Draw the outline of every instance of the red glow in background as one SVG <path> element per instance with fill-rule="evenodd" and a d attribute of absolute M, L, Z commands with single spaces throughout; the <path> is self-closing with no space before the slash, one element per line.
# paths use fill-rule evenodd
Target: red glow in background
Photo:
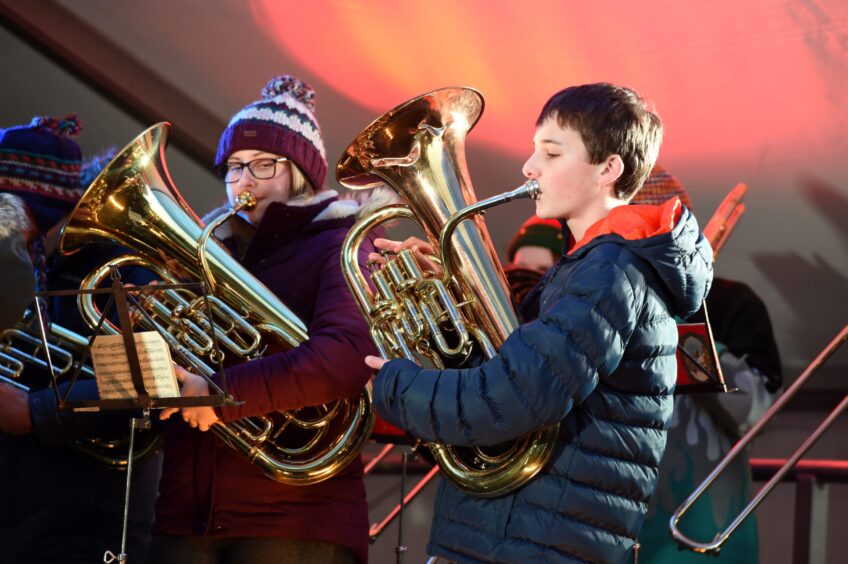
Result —
<path fill-rule="evenodd" d="M 54 0 L 223 121 L 247 103 L 257 100 L 262 87 L 273 75 L 292 73 L 315 87 L 317 108 L 331 170 L 350 141 L 374 118 L 411 97 L 447 85 L 469 85 L 482 91 L 487 108 L 466 144 L 470 175 L 479 198 L 491 196 L 521 183 L 521 166 L 529 152 L 536 114 L 552 93 L 568 85 L 605 81 L 632 86 L 654 102 L 666 128 L 659 161 L 688 187 L 698 219 L 706 222 L 728 191 L 739 182 L 748 183 L 747 210 L 716 265 L 717 274 L 751 284 L 768 304 L 787 374 L 797 374 L 845 322 L 848 272 L 848 3 L 844 0 L 675 0 L 589 2 L 569 0 L 402 0 L 290 0 L 147 0 L 140 2 Z M 36 114 L 79 112 L 87 126 L 81 141 L 96 150 L 98 133 L 120 147 L 150 123 L 126 123 L 119 129 L 116 113 L 105 114 L 85 96 L 71 97 L 77 86 L 50 72 L 7 34 L 3 53 L 7 115 L 4 124 L 23 123 Z M 203 214 L 222 202 L 223 189 L 204 163 L 196 163 L 198 180 L 174 176 L 191 205 Z M 502 251 L 533 207 L 528 201 L 491 209 L 485 218 L 496 247 Z M 177 124 L 185 117 L 175 113 L 167 118 Z"/>
<path fill-rule="evenodd" d="M 568 85 L 604 81 L 632 86 L 653 100 L 667 127 L 662 158 L 707 162 L 717 159 L 745 162 L 771 155 L 787 158 L 797 147 L 828 152 L 830 140 L 846 131 L 848 39 L 844 30 L 848 3 L 842 2 L 663 2 L 612 6 L 602 3 L 548 1 L 534 2 L 499 2 L 432 0 L 426 3 L 334 0 L 318 5 L 304 2 L 291 4 L 267 0 L 251 0 L 254 20 L 289 56 L 355 103 L 379 113 L 414 95 L 445 85 L 462 84 L 480 89 L 488 105 L 473 138 L 520 158 L 527 153 L 537 112 L 550 94 Z"/>

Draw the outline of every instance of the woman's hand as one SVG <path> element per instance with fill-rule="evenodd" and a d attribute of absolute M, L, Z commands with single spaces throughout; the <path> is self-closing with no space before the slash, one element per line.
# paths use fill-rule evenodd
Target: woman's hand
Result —
<path fill-rule="evenodd" d="M 370 355 L 365 357 L 365 361 L 366 365 L 375 370 L 379 371 L 387 361 L 386 359 L 376 356 Z"/>
<path fill-rule="evenodd" d="M 431 272 L 440 277 L 443 271 L 441 266 L 429 257 L 437 255 L 432 245 L 428 242 L 416 237 L 410 237 L 403 241 L 397 241 L 381 238 L 374 239 L 374 246 L 378 249 L 387 253 L 391 253 L 396 254 L 405 249 L 411 249 L 413 254 L 422 270 Z M 369 253 L 369 260 L 380 265 L 384 265 L 387 261 L 386 257 L 380 253 Z"/>
<path fill-rule="evenodd" d="M 219 421 L 217 414 L 211 406 L 197 406 L 180 408 L 172 407 L 164 409 L 160 415 L 160 420 L 165 420 L 178 411 L 181 413 L 183 420 L 193 428 L 197 428 L 201 431 L 208 431 L 211 425 Z M 177 379 L 181 384 L 181 397 L 202 397 L 210 395 L 208 385 L 205 379 L 200 376 L 191 373 L 175 364 Z"/>

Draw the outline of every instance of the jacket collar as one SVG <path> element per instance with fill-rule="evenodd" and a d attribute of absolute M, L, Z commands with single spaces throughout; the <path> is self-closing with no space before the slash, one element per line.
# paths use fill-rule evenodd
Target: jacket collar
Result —
<path fill-rule="evenodd" d="M 265 215 L 258 226 L 254 226 L 239 216 L 230 219 L 216 230 L 215 237 L 224 243 L 236 256 L 241 257 L 254 240 L 261 228 L 262 234 L 258 240 L 265 238 L 294 236 L 299 230 L 318 230 L 342 225 L 350 227 L 356 219 L 369 214 L 378 209 L 398 202 L 397 195 L 390 188 L 379 188 L 361 193 L 355 193 L 352 199 L 340 199 L 338 193 L 332 190 L 326 190 L 308 197 L 296 198 L 284 204 L 276 203 L 269 205 Z M 229 210 L 227 205 L 218 208 L 205 215 L 203 219 L 207 224 Z"/>
<path fill-rule="evenodd" d="M 293 199 L 285 203 L 274 202 L 268 206 L 264 215 L 256 228 L 255 240 L 261 240 L 270 235 L 274 235 L 280 238 L 287 239 L 305 229 L 317 220 L 318 216 L 338 200 L 338 193 L 332 190 L 328 190 L 306 197 Z"/>
<path fill-rule="evenodd" d="M 679 221 L 682 211 L 682 204 L 677 196 L 662 204 L 650 205 L 625 205 L 614 208 L 609 214 L 589 227 L 581 240 L 574 243 L 567 252 L 571 255 L 595 239 L 604 235 L 617 235 L 629 241 L 644 239 L 665 233 L 669 233 Z"/>

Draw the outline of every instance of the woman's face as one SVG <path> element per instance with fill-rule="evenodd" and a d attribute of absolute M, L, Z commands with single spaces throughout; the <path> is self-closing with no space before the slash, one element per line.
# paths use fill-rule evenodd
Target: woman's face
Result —
<path fill-rule="evenodd" d="M 255 225 L 259 223 L 268 207 L 273 202 L 287 203 L 291 196 L 292 185 L 291 164 L 287 161 L 271 163 L 256 163 L 257 160 L 273 160 L 281 157 L 277 154 L 256 150 L 239 150 L 230 155 L 227 161 L 228 165 L 244 165 L 240 178 L 236 182 L 226 183 L 228 199 L 231 206 L 235 203 L 237 197 L 244 191 L 250 191 L 256 198 L 256 207 L 249 211 L 242 211 L 240 215 Z M 268 179 L 257 179 L 247 166 L 251 161 L 260 176 L 271 175 Z M 257 165 L 261 165 L 261 170 L 257 170 Z"/>

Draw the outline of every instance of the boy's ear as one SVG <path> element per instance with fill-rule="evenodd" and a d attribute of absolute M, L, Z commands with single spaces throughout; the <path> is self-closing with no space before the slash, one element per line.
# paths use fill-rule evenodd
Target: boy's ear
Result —
<path fill-rule="evenodd" d="M 602 186 L 614 186 L 614 184 L 624 172 L 624 164 L 622 159 L 618 154 L 614 154 L 608 156 L 604 162 L 602 163 L 600 177 L 599 179 Z"/>

